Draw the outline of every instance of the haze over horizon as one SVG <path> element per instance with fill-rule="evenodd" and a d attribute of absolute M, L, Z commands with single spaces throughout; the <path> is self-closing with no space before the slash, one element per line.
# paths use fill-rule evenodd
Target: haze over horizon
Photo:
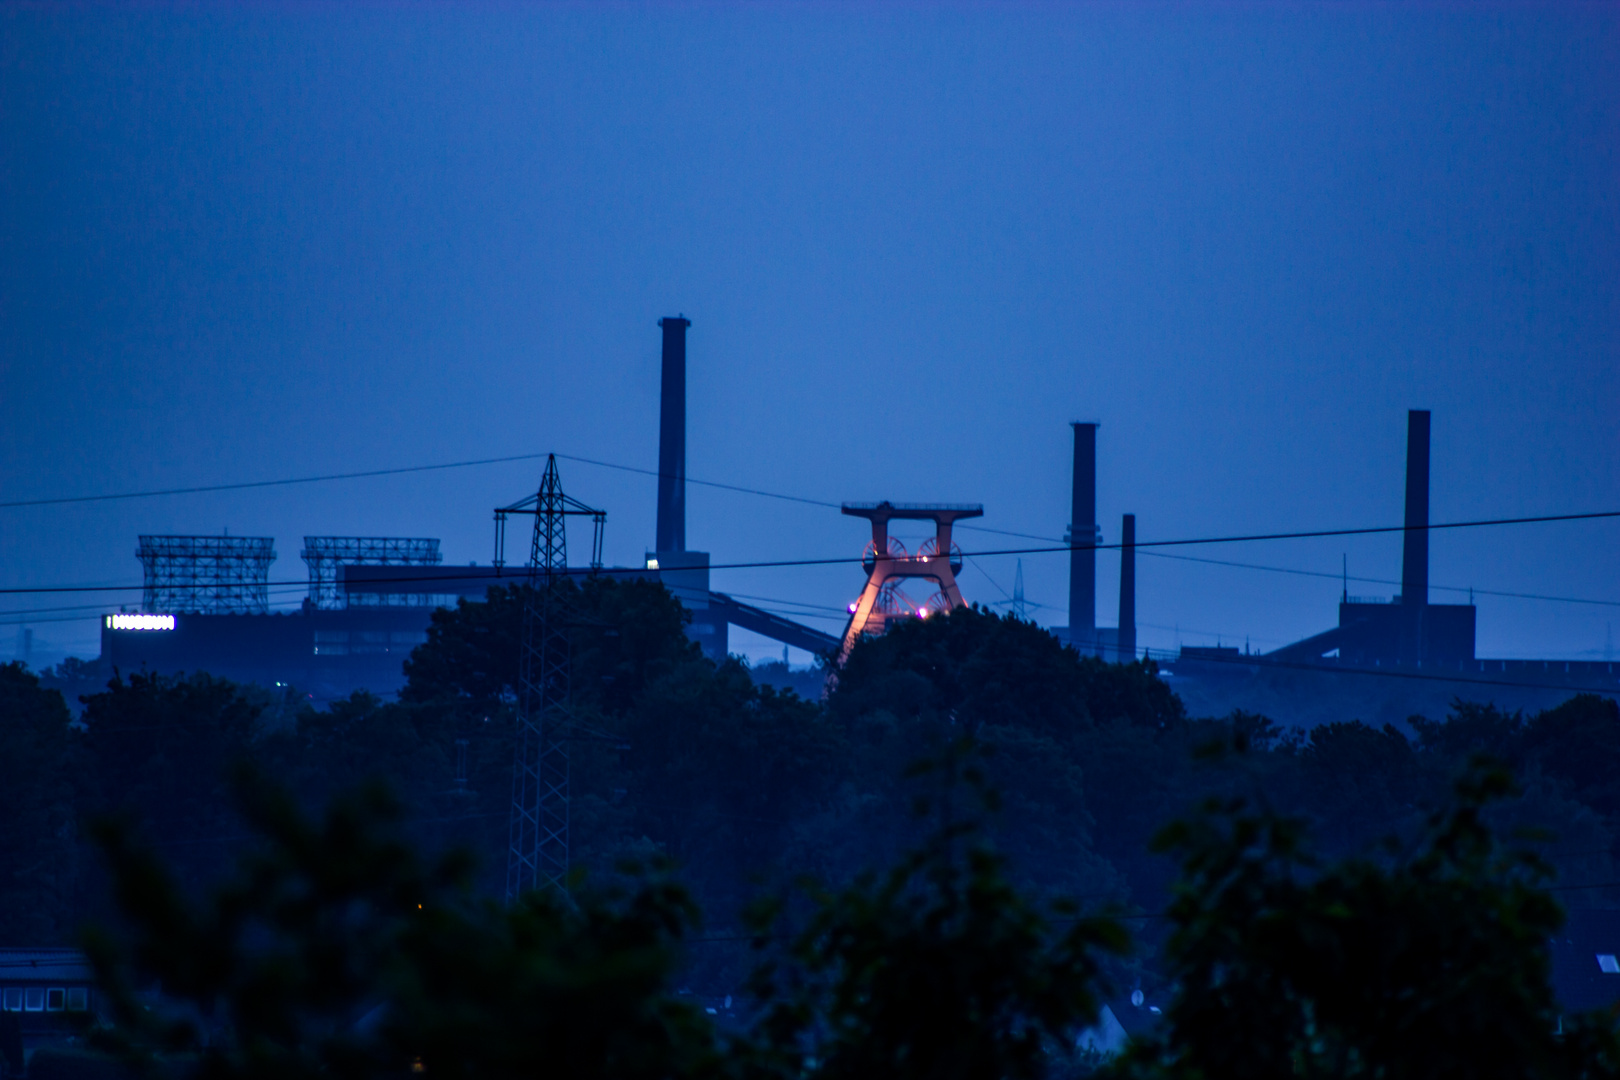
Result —
<path fill-rule="evenodd" d="M 1406 410 L 1433 410 L 1432 520 L 1620 510 L 1620 12 L 1611 5 L 1459 7 L 1023 5 L 1004 7 L 707 6 L 70 8 L 11 6 L 0 12 L 0 393 L 6 432 L 0 502 L 254 481 L 553 451 L 645 469 L 656 468 L 659 316 L 689 317 L 688 475 L 815 500 L 981 501 L 985 527 L 1061 539 L 1069 511 L 1070 420 L 1099 421 L 1099 514 L 1107 542 L 1132 511 L 1142 540 L 1401 523 Z M 447 563 L 490 559 L 490 510 L 534 490 L 542 461 L 357 480 L 134 500 L 0 509 L 0 588 L 139 582 L 138 533 L 274 535 L 273 581 L 301 580 L 303 534 L 440 536 Z M 1602 659 L 1620 620 L 1620 520 L 1442 532 L 1431 540 L 1432 584 L 1599 601 L 1575 603 L 1479 595 L 1478 655 Z M 1282 645 L 1333 625 L 1342 558 L 1357 578 L 1398 579 L 1400 535 L 1192 548 L 1176 554 L 1316 572 L 1317 578 L 1143 555 L 1137 570 L 1140 643 Z M 833 509 L 690 486 L 687 542 L 720 562 L 858 556 L 867 533 Z M 99 598 L 17 594 L 0 603 L 0 659 L 32 627 L 35 665 L 97 653 Z M 564 460 L 565 489 L 608 512 L 606 561 L 634 566 L 653 540 L 653 478 Z M 716 589 L 771 599 L 841 609 L 862 583 L 851 566 L 717 571 Z M 1025 588 L 1042 624 L 1066 624 L 1066 558 L 1024 555 Z M 961 577 L 969 600 L 1001 603 L 1014 582 L 1013 556 L 977 559 Z M 1098 622 L 1112 625 L 1117 559 L 1099 556 Z M 969 551 L 1025 542 L 971 532 Z M 760 658 L 781 650 L 738 633 L 738 645 Z M 1388 595 L 1399 587 L 1351 581 L 1350 593 Z"/>

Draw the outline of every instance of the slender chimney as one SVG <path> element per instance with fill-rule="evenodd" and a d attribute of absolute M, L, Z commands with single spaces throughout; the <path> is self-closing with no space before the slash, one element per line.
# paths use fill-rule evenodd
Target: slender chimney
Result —
<path fill-rule="evenodd" d="M 1095 564 L 1096 507 L 1095 488 L 1096 423 L 1074 423 L 1074 446 L 1072 504 L 1070 530 L 1069 635 L 1071 644 L 1082 651 L 1093 651 L 1095 639 Z"/>
<path fill-rule="evenodd" d="M 660 552 L 679 552 L 685 550 L 685 479 L 686 329 L 691 323 L 682 316 L 661 318 L 659 324 L 663 331 L 658 490 L 655 551 Z"/>
<path fill-rule="evenodd" d="M 1428 604 L 1429 500 L 1430 451 L 1430 411 L 1413 409 L 1409 414 L 1405 502 L 1405 524 L 1402 572 L 1402 602 L 1406 605 L 1422 606 Z"/>
<path fill-rule="evenodd" d="M 1134 662 L 1136 643 L 1135 607 L 1135 514 L 1125 514 L 1122 519 L 1120 556 L 1121 560 L 1117 641 L 1119 654 L 1116 659 L 1121 663 Z"/>

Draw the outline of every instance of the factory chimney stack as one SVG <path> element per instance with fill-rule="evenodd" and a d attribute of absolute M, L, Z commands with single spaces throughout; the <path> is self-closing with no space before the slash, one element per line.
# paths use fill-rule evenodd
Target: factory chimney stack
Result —
<path fill-rule="evenodd" d="M 1073 423 L 1074 441 L 1072 504 L 1068 541 L 1070 549 L 1069 616 L 1069 643 L 1083 653 L 1094 653 L 1096 639 L 1095 602 L 1096 485 L 1095 480 L 1097 423 Z"/>
<path fill-rule="evenodd" d="M 1405 501 L 1405 524 L 1402 571 L 1402 604 L 1423 606 L 1428 604 L 1429 505 L 1430 455 L 1430 411 L 1412 409 L 1409 413 Z"/>
<path fill-rule="evenodd" d="M 661 318 L 659 324 L 663 331 L 657 513 L 655 550 L 659 552 L 681 552 L 686 549 L 685 516 L 686 445 L 685 434 L 686 406 L 686 331 L 691 322 L 682 316 Z"/>
<path fill-rule="evenodd" d="M 1420 664 L 1424 661 L 1428 596 L 1430 440 L 1430 413 L 1426 410 L 1409 410 L 1402 581 L 1402 613 L 1397 654 L 1402 662 Z"/>
<path fill-rule="evenodd" d="M 1114 659 L 1120 663 L 1134 662 L 1136 645 L 1135 602 L 1135 514 L 1125 514 L 1122 519 L 1120 556 L 1121 560 L 1117 641 L 1118 654 Z"/>

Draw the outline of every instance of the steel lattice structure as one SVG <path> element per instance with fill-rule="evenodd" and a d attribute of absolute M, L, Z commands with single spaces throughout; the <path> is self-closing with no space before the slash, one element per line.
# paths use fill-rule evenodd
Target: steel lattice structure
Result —
<path fill-rule="evenodd" d="M 343 565 L 390 565 L 433 566 L 442 562 L 438 539 L 371 537 L 306 537 L 301 555 L 309 568 L 309 600 L 316 607 L 322 609 L 340 609 L 346 606 L 346 597 L 338 588 L 338 568 Z M 394 603 L 404 606 L 432 606 L 433 597 L 425 592 L 418 594 L 399 594 L 388 598 Z"/>
<path fill-rule="evenodd" d="M 551 455 L 537 495 L 496 511 L 498 560 L 501 554 L 506 516 L 515 513 L 536 515 L 528 568 L 520 663 L 520 678 L 506 893 L 508 902 L 530 889 L 563 885 L 570 864 L 570 758 L 568 740 L 574 723 L 570 708 L 570 648 L 568 614 L 560 585 L 567 572 L 565 519 L 570 515 L 591 516 L 594 524 L 593 567 L 599 564 L 604 514 L 563 494 L 555 458 Z"/>
<path fill-rule="evenodd" d="M 273 537 L 160 536 L 140 535 L 137 555 L 144 569 L 143 611 L 156 613 L 263 614 L 268 612 L 268 570 L 275 557 Z"/>
<path fill-rule="evenodd" d="M 961 519 L 983 516 L 981 504 L 911 504 L 885 502 L 875 503 L 843 503 L 841 509 L 844 515 L 866 518 L 871 522 L 872 536 L 862 562 L 869 580 L 851 611 L 836 664 L 843 663 L 862 634 L 881 634 L 888 622 L 903 615 L 921 616 L 965 606 L 954 576 L 961 566 L 961 551 L 952 541 L 953 523 Z M 888 534 L 889 521 L 894 520 L 926 520 L 935 522 L 935 536 L 924 541 L 915 555 L 908 555 L 902 545 Z M 937 584 L 938 592 L 922 606 L 911 605 L 897 586 L 900 581 L 915 578 L 929 579 Z"/>

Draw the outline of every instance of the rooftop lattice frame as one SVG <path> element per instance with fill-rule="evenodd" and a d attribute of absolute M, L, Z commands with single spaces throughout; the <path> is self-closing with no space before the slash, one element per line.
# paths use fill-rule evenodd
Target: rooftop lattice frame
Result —
<path fill-rule="evenodd" d="M 141 535 L 137 553 L 144 570 L 143 611 L 164 613 L 261 614 L 268 612 L 268 573 L 275 556 L 273 537 L 160 536 Z"/>
<path fill-rule="evenodd" d="M 309 601 L 319 609 L 338 609 L 346 606 L 346 598 L 338 586 L 338 568 L 343 565 L 383 565 L 434 566 L 442 562 L 438 538 L 353 537 L 305 537 L 301 555 L 309 568 Z M 426 604 L 430 598 L 425 591 L 418 599 L 417 594 L 401 594 L 400 603 Z"/>

